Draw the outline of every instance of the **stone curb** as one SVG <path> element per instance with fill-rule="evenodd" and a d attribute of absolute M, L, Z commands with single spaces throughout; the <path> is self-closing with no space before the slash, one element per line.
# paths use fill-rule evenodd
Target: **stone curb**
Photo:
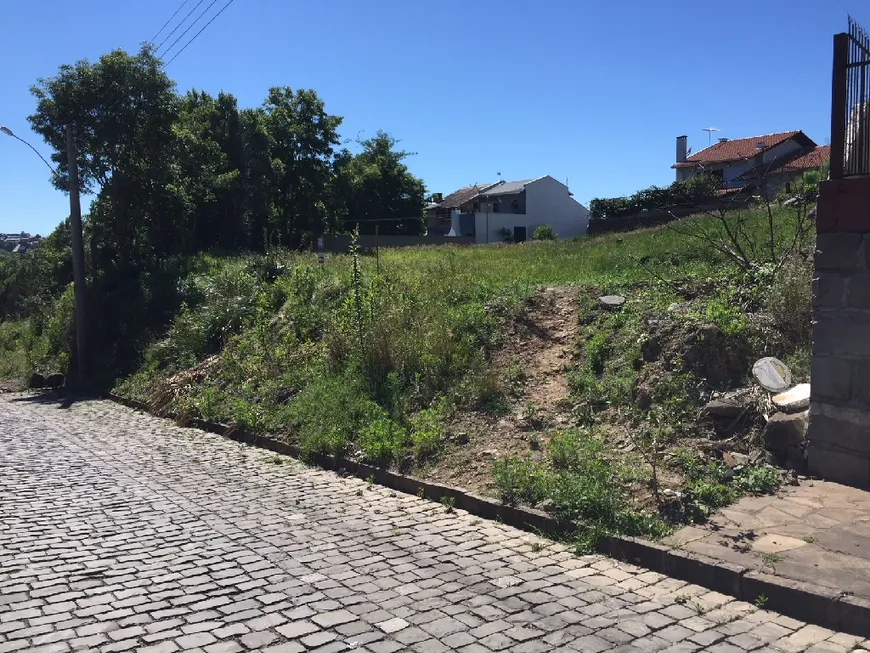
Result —
<path fill-rule="evenodd" d="M 757 605 L 763 599 L 763 607 L 784 615 L 833 630 L 870 638 L 870 601 L 806 583 L 777 576 L 637 538 L 620 536 L 608 536 L 601 539 L 597 548 L 602 554 Z M 373 478 L 375 483 L 401 492 L 439 501 L 445 497 L 453 499 L 455 508 L 526 531 L 557 537 L 569 533 L 568 527 L 541 511 L 510 506 L 456 488 L 425 482 L 347 459 L 317 454 L 308 458 L 323 469 L 341 470 L 363 479 Z M 301 451 L 295 446 L 230 426 L 196 418 L 191 420 L 189 425 L 236 441 L 300 459 Z M 109 393 L 106 398 L 130 408 L 150 413 L 148 406 L 140 402 Z M 168 414 L 165 418 L 174 419 L 176 415 Z"/>

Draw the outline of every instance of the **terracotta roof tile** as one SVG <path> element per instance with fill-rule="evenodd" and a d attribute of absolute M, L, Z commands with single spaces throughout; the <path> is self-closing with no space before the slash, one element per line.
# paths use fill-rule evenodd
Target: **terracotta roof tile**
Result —
<path fill-rule="evenodd" d="M 482 192 L 496 184 L 477 184 L 477 185 L 461 188 L 443 198 L 441 202 L 437 204 L 437 208 L 444 209 L 449 209 L 458 208 Z"/>
<path fill-rule="evenodd" d="M 685 162 L 676 163 L 673 167 L 690 167 L 694 165 L 717 163 L 752 157 L 761 151 L 765 151 L 789 139 L 799 135 L 799 140 L 804 141 L 808 145 L 816 145 L 801 130 L 792 131 L 738 139 L 730 139 L 726 141 L 718 142 L 688 157 Z M 764 143 L 764 149 L 757 148 L 758 143 Z"/>
<path fill-rule="evenodd" d="M 830 144 L 809 149 L 805 154 L 785 164 L 780 170 L 780 172 L 788 172 L 818 168 L 830 161 Z"/>
<path fill-rule="evenodd" d="M 765 175 L 790 173 L 818 168 L 830 160 L 830 145 L 814 146 L 804 148 L 794 153 L 780 157 L 769 163 L 754 167 L 739 177 L 742 179 L 758 179 Z"/>

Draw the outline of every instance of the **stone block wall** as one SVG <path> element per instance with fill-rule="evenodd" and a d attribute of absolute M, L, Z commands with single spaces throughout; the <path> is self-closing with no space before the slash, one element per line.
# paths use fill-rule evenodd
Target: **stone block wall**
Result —
<path fill-rule="evenodd" d="M 808 434 L 808 471 L 825 479 L 863 487 L 870 486 L 870 178 L 826 181 L 822 184 L 817 215 L 817 241 L 813 287 L 813 349 L 811 369 L 811 397 Z"/>

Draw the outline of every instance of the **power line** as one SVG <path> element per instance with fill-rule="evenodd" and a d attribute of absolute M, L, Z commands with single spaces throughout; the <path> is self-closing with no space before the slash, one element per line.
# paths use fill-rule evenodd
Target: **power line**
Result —
<path fill-rule="evenodd" d="M 185 6 L 189 0 L 183 0 L 182 4 L 178 8 L 170 17 L 158 31 L 150 41 L 150 43 L 154 43 L 156 39 L 170 23 L 181 10 Z"/>
<path fill-rule="evenodd" d="M 229 0 L 191 39 L 166 63 L 164 67 L 170 64 L 215 20 L 219 16 L 231 5 L 234 0 Z"/>
<path fill-rule="evenodd" d="M 205 0 L 200 0 L 191 10 L 161 42 L 157 47 L 158 52 L 166 42 L 187 20 L 190 16 Z"/>
<path fill-rule="evenodd" d="M 193 21 L 166 50 L 165 49 L 160 57 L 165 57 L 175 46 L 199 21 L 217 2 L 219 0 L 213 0 Z"/>
<path fill-rule="evenodd" d="M 164 68 L 174 61 L 185 50 L 231 5 L 234 0 L 230 0 L 167 62 L 163 66 Z M 103 105 L 114 111 L 120 104 L 129 98 L 123 90 L 116 90 L 113 98 Z M 213 0 L 209 6 L 204 10 L 164 53 L 164 57 L 175 45 L 202 17 L 213 6 L 217 3 L 217 0 Z M 200 0 L 184 18 L 163 41 L 161 45 L 167 41 L 172 35 L 205 0 Z M 171 21 L 173 17 L 179 13 L 184 6 L 190 0 L 185 0 L 182 4 L 169 20 L 154 37 L 156 38 L 160 33 Z"/>

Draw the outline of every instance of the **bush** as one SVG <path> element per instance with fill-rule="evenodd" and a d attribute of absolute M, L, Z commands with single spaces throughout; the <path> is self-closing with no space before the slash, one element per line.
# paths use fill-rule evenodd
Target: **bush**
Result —
<path fill-rule="evenodd" d="M 590 219 L 597 220 L 629 216 L 636 214 L 644 210 L 652 211 L 669 208 L 679 205 L 696 205 L 712 199 L 719 186 L 719 181 L 709 175 L 701 174 L 684 181 L 676 181 L 666 188 L 653 186 L 637 192 L 629 198 L 596 198 L 590 201 Z"/>
<path fill-rule="evenodd" d="M 779 472 L 774 468 L 766 466 L 746 465 L 730 470 L 718 460 L 705 461 L 690 453 L 686 452 L 676 457 L 687 479 L 683 489 L 685 507 L 689 520 L 704 522 L 713 510 L 729 505 L 745 494 L 762 494 L 771 493 L 778 489 L 781 483 Z"/>
<path fill-rule="evenodd" d="M 385 465 L 395 458 L 400 460 L 409 445 L 408 432 L 385 415 L 381 415 L 361 428 L 357 442 L 358 446 L 363 450 L 365 461 Z"/>
<path fill-rule="evenodd" d="M 411 441 L 415 458 L 419 462 L 437 454 L 442 445 L 445 421 L 450 416 L 451 408 L 447 400 L 440 396 L 432 407 L 422 410 L 416 415 L 411 418 Z"/>
<path fill-rule="evenodd" d="M 365 386 L 361 380 L 350 375 L 325 377 L 308 385 L 288 406 L 282 416 L 294 429 L 297 434 L 300 448 L 306 454 L 318 453 L 334 455 L 343 455 L 355 439 L 356 433 L 366 426 L 380 420 L 389 419 L 384 410 L 368 397 Z M 374 455 L 380 454 L 382 448 L 371 444 L 376 433 L 368 433 L 368 442 Z"/>
<path fill-rule="evenodd" d="M 194 305 L 183 303 L 165 338 L 155 343 L 146 354 L 146 364 L 153 369 L 165 368 L 180 369 L 191 367 L 204 356 L 220 351 L 231 336 L 251 324 L 262 296 L 257 281 L 242 265 L 221 266 L 214 272 L 195 274 L 179 283 L 181 294 L 192 300 Z"/>
<path fill-rule="evenodd" d="M 552 228 L 549 224 L 545 224 L 540 226 L 535 229 L 533 236 L 534 240 L 544 241 L 545 240 L 556 240 L 558 236 L 554 233 Z"/>
<path fill-rule="evenodd" d="M 0 322 L 0 379 L 10 379 L 25 380 L 33 370 L 31 364 L 30 355 L 35 343 L 35 338 L 29 321 L 22 320 L 13 322 Z"/>
<path fill-rule="evenodd" d="M 812 260 L 796 255 L 787 260 L 774 278 L 764 295 L 763 301 L 772 323 L 772 335 L 784 352 L 790 353 L 803 350 L 809 350 L 812 340 L 812 289 L 813 267 Z"/>
<path fill-rule="evenodd" d="M 499 498 L 504 503 L 508 505 L 515 505 L 521 502 L 532 506 L 544 500 L 547 495 L 547 475 L 541 472 L 530 459 L 514 456 L 493 462 L 493 476 Z"/>

